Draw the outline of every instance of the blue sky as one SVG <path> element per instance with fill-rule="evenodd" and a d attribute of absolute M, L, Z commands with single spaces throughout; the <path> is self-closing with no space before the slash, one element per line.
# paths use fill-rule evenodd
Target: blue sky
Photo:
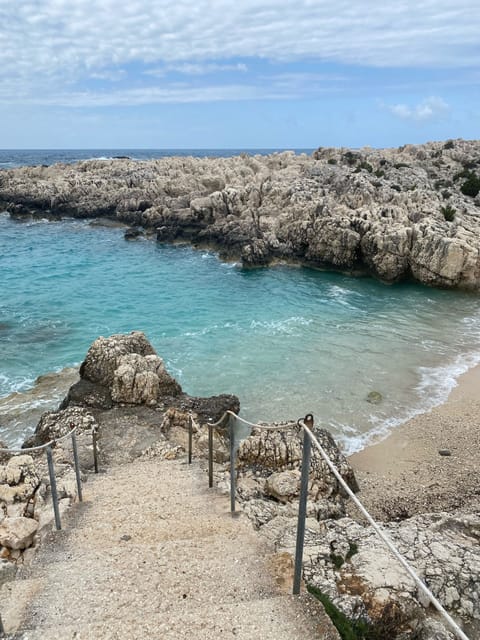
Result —
<path fill-rule="evenodd" d="M 381 0 L 194 0 L 0 0 L 0 148 L 313 148 L 319 146 L 390 146 L 451 138 L 479 138 L 480 43 L 478 5 L 472 0 Z"/>

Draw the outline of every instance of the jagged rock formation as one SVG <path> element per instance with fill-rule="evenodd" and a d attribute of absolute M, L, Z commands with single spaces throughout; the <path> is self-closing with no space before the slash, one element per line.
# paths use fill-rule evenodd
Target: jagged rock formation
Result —
<path fill-rule="evenodd" d="M 245 265 L 260 265 L 282 260 L 353 272 L 367 272 L 389 282 L 412 277 L 430 285 L 478 290 L 480 286 L 480 142 L 457 140 L 381 150 L 366 148 L 356 151 L 320 147 L 311 157 L 286 152 L 265 156 L 242 155 L 234 158 L 169 158 L 139 163 L 127 159 L 82 161 L 77 164 L 19 168 L 0 172 L 0 205 L 19 220 L 32 215 L 44 217 L 107 217 L 148 231 L 160 241 L 186 241 L 198 246 L 209 246 L 220 251 L 222 258 L 241 259 Z"/>

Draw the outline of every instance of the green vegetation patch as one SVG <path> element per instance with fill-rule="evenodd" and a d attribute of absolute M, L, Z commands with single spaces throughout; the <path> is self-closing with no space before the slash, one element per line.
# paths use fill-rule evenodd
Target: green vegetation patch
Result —
<path fill-rule="evenodd" d="M 329 597 L 317 588 L 311 585 L 307 585 L 307 590 L 322 603 L 327 614 L 343 640 L 367 640 L 371 637 L 367 635 L 369 631 L 369 626 L 367 622 L 363 620 L 355 621 L 349 620 L 333 603 Z"/>
<path fill-rule="evenodd" d="M 446 206 L 442 206 L 441 208 L 441 212 L 443 215 L 445 220 L 449 222 L 451 222 L 454 220 L 456 211 L 451 205 L 447 204 Z"/>
<path fill-rule="evenodd" d="M 415 622 L 412 620 L 406 620 L 404 615 L 398 605 L 392 602 L 386 604 L 381 616 L 378 620 L 372 621 L 364 618 L 350 619 L 335 606 L 329 597 L 316 587 L 312 585 L 307 585 L 308 592 L 320 601 L 324 607 L 327 614 L 343 640 L 394 640 L 401 634 L 403 638 L 403 632 L 410 626 L 408 622 Z M 414 631 L 407 636 L 412 640 L 419 640 L 418 634 Z"/>
<path fill-rule="evenodd" d="M 463 194 L 472 197 L 476 197 L 480 191 L 480 178 L 472 172 L 467 179 L 463 184 L 460 189 Z"/>

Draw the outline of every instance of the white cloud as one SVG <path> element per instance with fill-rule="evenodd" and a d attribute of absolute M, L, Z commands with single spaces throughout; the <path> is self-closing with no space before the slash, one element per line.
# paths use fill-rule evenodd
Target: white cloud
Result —
<path fill-rule="evenodd" d="M 136 88 L 141 77 L 146 82 L 156 76 L 161 81 L 163 69 L 174 70 L 186 76 L 199 76 L 218 72 L 250 74 L 255 58 L 277 62 L 309 60 L 379 67 L 457 67 L 473 68 L 479 66 L 478 25 L 472 18 L 479 11 L 474 0 L 399 0 L 381 3 L 377 0 L 339 0 L 335 3 L 322 0 L 192 0 L 51 0 L 0 0 L 0 87 L 17 86 L 10 98 L 26 93 L 36 98 L 46 93 L 61 95 L 93 78 L 100 80 L 127 80 L 122 70 L 127 69 L 127 76 L 136 75 Z M 150 77 L 144 74 L 150 69 Z"/>
<path fill-rule="evenodd" d="M 180 63 L 178 64 L 169 64 L 159 68 L 149 69 L 144 72 L 146 75 L 150 75 L 156 77 L 163 77 L 168 73 L 173 72 L 181 74 L 195 76 L 206 75 L 214 73 L 233 72 L 240 72 L 245 73 L 248 69 L 247 65 L 243 63 L 231 64 L 205 63 Z"/>
<path fill-rule="evenodd" d="M 440 97 L 431 96 L 418 104 L 413 106 L 409 106 L 404 104 L 398 104 L 386 107 L 392 114 L 402 119 L 420 122 L 430 121 L 442 118 L 446 116 L 450 110 L 449 105 Z"/>

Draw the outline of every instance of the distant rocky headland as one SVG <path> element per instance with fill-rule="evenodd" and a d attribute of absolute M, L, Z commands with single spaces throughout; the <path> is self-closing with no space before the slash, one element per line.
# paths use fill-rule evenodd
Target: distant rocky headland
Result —
<path fill-rule="evenodd" d="M 370 149 L 320 148 L 310 156 L 287 151 L 266 156 L 242 154 L 232 158 L 211 158 L 173 157 L 141 162 L 123 158 L 20 168 L 0 172 L 0 210 L 6 210 L 16 219 L 73 217 L 110 219 L 130 225 L 127 236 L 152 235 L 160 242 L 188 242 L 194 246 L 215 248 L 223 259 L 241 260 L 245 266 L 266 265 L 281 261 L 374 276 L 390 283 L 410 278 L 429 285 L 478 291 L 480 287 L 480 141 L 449 140 L 421 145 L 407 145 L 394 149 Z"/>

